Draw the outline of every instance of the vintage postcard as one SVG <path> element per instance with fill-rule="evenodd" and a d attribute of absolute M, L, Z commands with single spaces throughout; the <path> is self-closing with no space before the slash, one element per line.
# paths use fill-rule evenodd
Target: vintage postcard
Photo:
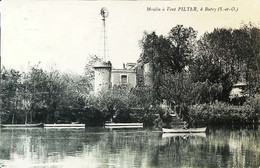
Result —
<path fill-rule="evenodd" d="M 1 0 L 0 4 L 1 22 L 1 47 L 0 64 L 1 68 L 0 85 L 0 168 L 33 167 L 60 167 L 81 168 L 86 167 L 101 168 L 141 168 L 192 167 L 196 168 L 227 167 L 260 167 L 260 130 L 258 126 L 260 122 L 260 0 L 219 0 L 121 1 L 53 0 Z"/>

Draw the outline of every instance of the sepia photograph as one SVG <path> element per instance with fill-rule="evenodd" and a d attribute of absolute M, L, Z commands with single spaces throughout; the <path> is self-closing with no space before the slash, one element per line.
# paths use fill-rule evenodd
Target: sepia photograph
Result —
<path fill-rule="evenodd" d="M 0 110 L 0 168 L 175 168 L 215 168 L 219 167 L 238 168 L 260 168 L 260 0 L 164 0 L 160 1 L 152 0 L 34 0 L 0 0 Z"/>

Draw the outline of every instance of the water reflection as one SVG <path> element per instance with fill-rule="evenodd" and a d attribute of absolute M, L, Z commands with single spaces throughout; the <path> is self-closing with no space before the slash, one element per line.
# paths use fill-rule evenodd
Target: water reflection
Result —
<path fill-rule="evenodd" d="M 6 167 L 88 167 L 116 167 L 120 168 L 125 167 L 141 167 L 145 168 L 162 167 L 256 167 L 260 167 L 260 129 L 256 130 L 250 129 L 209 129 L 208 134 L 164 134 L 155 130 L 139 129 L 118 129 L 114 130 L 100 128 L 74 129 L 46 129 L 42 128 L 26 129 L 6 129 L 2 128 L 0 134 L 0 165 L 6 165 Z"/>

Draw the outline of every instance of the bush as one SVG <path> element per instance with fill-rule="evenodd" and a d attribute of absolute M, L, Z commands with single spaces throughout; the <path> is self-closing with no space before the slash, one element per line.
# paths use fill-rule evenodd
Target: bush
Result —
<path fill-rule="evenodd" d="M 154 125 L 155 118 L 157 117 L 153 114 L 158 111 L 156 108 L 150 109 L 150 105 L 152 100 L 148 100 L 144 97 L 149 95 L 145 93 L 150 91 L 133 89 L 131 90 L 118 87 L 113 87 L 112 89 L 106 92 L 100 92 L 97 96 L 92 95 L 85 98 L 83 107 L 80 107 L 78 110 L 82 109 L 82 115 L 77 115 L 78 119 L 77 120 L 83 123 L 90 125 L 102 125 L 106 122 L 124 123 L 125 122 L 129 123 L 140 122 L 144 123 L 145 126 L 149 126 Z M 141 90 L 142 94 L 139 93 Z"/>
<path fill-rule="evenodd" d="M 221 102 L 216 102 L 212 104 L 199 104 L 193 105 L 189 107 L 189 122 L 195 125 L 199 125 L 220 124 L 246 124 L 257 123 L 259 116 L 260 103 L 259 99 L 255 98 L 251 98 L 242 106 L 236 106 Z"/>

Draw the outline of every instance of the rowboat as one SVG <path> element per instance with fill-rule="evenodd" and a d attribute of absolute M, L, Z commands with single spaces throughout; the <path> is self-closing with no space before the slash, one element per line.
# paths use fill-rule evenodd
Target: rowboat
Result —
<path fill-rule="evenodd" d="M 143 123 L 105 123 L 105 128 L 143 128 Z"/>
<path fill-rule="evenodd" d="M 55 124 L 44 124 L 44 127 L 47 128 L 85 128 L 85 124 L 73 124 L 75 123 L 67 124 L 57 124 L 53 123 Z"/>
<path fill-rule="evenodd" d="M 14 128 L 29 127 L 42 127 L 43 125 L 43 123 L 38 123 L 34 124 L 2 124 L 2 127 Z"/>
<path fill-rule="evenodd" d="M 208 127 L 204 127 L 200 128 L 189 128 L 185 129 L 185 128 L 178 129 L 174 129 L 162 128 L 163 133 L 197 133 L 206 132 L 206 128 Z"/>
<path fill-rule="evenodd" d="M 201 137 L 206 138 L 206 134 L 203 132 L 204 133 L 199 132 L 201 133 L 164 133 L 162 134 L 162 138 L 166 138 L 177 137 Z"/>

